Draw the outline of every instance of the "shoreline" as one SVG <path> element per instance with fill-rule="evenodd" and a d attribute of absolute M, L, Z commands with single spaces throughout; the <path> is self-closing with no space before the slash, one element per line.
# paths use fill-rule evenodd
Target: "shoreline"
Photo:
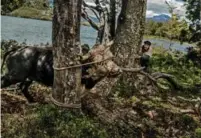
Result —
<path fill-rule="evenodd" d="M 175 39 L 171 40 L 167 38 L 163 37 L 156 36 L 150 35 L 144 35 L 143 38 L 146 39 L 156 39 L 168 41 L 172 42 L 170 41 L 180 43 L 180 41 Z M 197 45 L 194 43 L 183 42 L 181 45 L 185 44 L 190 46 L 194 46 L 193 47 Z"/>
<path fill-rule="evenodd" d="M 9 13 L 7 14 L 1 14 L 1 16 L 5 16 L 18 18 L 29 19 L 43 21 L 51 21 L 52 23 L 52 19 L 39 18 L 35 17 L 37 18 L 33 17 L 19 16 L 15 16 Z M 81 25 L 85 26 L 90 27 L 90 25 L 87 21 L 85 22 L 81 22 Z"/>
<path fill-rule="evenodd" d="M 5 16 L 19 18 L 30 19 L 34 20 L 45 21 L 53 21 L 50 19 L 44 19 L 31 17 L 17 16 L 16 16 L 9 14 L 4 14 L 2 15 L 1 13 L 1 16 Z"/>

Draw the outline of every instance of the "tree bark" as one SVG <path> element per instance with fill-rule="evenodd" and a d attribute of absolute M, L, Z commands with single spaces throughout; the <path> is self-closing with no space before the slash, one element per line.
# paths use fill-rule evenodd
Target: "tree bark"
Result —
<path fill-rule="evenodd" d="M 112 51 L 115 57 L 114 60 L 117 65 L 126 68 L 134 68 L 138 66 L 138 64 L 135 60 L 135 57 L 138 56 L 138 52 L 140 51 L 140 44 L 141 46 L 144 31 L 146 7 L 147 0 L 132 1 L 134 0 L 122 0 L 122 9 L 118 19 L 118 24 L 114 43 L 111 47 L 111 51 Z M 138 87 L 142 88 L 142 86 L 143 82 L 145 87 L 143 87 L 142 91 L 146 91 L 148 88 L 145 83 L 144 79 L 135 75 L 131 75 L 134 77 L 129 76 L 125 74 L 116 78 L 111 78 L 107 77 L 103 79 L 104 80 L 100 82 L 91 90 L 94 94 L 95 90 L 99 95 L 103 95 L 106 96 L 118 85 L 117 82 L 121 76 L 121 80 L 125 81 L 126 83 L 135 89 L 138 89 Z"/>
<path fill-rule="evenodd" d="M 146 0 L 140 0 L 136 1 L 130 0 L 123 0 L 122 3 L 122 9 L 118 19 L 118 26 L 115 39 L 114 44 L 111 48 L 112 53 L 113 52 L 116 57 L 116 62 L 117 64 L 122 66 L 123 67 L 135 67 L 136 65 L 135 60 L 135 56 L 137 55 L 140 50 L 140 46 L 142 42 L 144 31 L 146 7 Z"/>
<path fill-rule="evenodd" d="M 55 0 L 54 2 L 54 6 L 53 29 L 53 51 L 54 63 L 54 67 L 58 68 L 75 65 L 80 64 L 76 59 L 80 53 L 81 50 L 80 45 L 80 24 L 81 10 L 82 0 Z M 81 83 L 81 69 L 79 68 L 71 68 L 73 69 L 61 70 L 55 69 L 54 72 L 53 96 L 54 99 L 59 102 L 67 104 L 68 104 L 70 108 L 72 104 L 75 105 L 80 104 L 80 94 L 79 87 Z"/>
<path fill-rule="evenodd" d="M 110 31 L 110 40 L 113 40 L 115 36 L 116 32 L 116 0 L 111 0 L 110 3 L 110 15 L 109 19 Z"/>
<path fill-rule="evenodd" d="M 137 65 L 134 59 L 140 49 L 140 43 L 141 45 L 144 30 L 145 18 L 146 6 L 147 0 L 141 0 L 137 1 L 131 0 L 122 0 L 122 9 L 121 13 L 119 17 L 119 21 L 114 45 L 111 47 L 114 54 L 116 63 L 120 66 L 127 67 L 136 67 Z M 91 89 L 91 93 L 94 95 L 89 94 L 83 98 L 82 102 L 83 106 L 83 111 L 96 117 L 100 119 L 103 123 L 112 125 L 113 124 L 117 125 L 116 127 L 122 129 L 126 128 L 128 130 L 134 130 L 136 122 L 135 117 L 134 111 L 130 108 L 112 107 L 108 101 L 106 97 L 112 92 L 117 85 L 117 80 L 118 82 L 119 77 L 105 77 L 103 80 L 96 84 L 94 88 Z M 139 81 L 137 77 L 133 84 L 138 85 Z"/>

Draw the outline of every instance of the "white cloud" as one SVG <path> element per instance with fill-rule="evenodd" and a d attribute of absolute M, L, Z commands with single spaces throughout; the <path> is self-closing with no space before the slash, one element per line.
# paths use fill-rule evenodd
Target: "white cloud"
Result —
<path fill-rule="evenodd" d="M 152 11 L 153 13 L 160 14 L 165 14 L 170 15 L 168 7 L 166 3 L 165 4 L 165 0 L 148 0 L 147 9 L 148 11 Z M 174 13 L 180 16 L 185 16 L 185 11 L 184 2 L 176 0 L 167 0 L 167 1 L 171 6 L 175 8 L 174 11 Z"/>
<path fill-rule="evenodd" d="M 165 4 L 165 0 L 148 0 L 147 8 L 147 12 L 146 13 L 147 17 L 151 17 L 162 14 L 170 15 L 168 7 L 166 3 Z M 185 11 L 184 2 L 177 0 L 167 0 L 170 4 L 171 5 L 175 7 L 174 12 L 176 14 L 180 16 L 180 17 L 184 17 L 185 15 Z M 88 3 L 93 4 L 93 0 L 86 0 Z"/>
<path fill-rule="evenodd" d="M 152 17 L 160 14 L 153 12 L 155 11 L 147 10 L 146 12 L 146 16 L 149 17 L 147 18 Z"/>

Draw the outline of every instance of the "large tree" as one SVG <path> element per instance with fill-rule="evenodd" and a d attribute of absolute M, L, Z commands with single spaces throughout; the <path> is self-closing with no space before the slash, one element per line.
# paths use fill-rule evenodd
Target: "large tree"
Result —
<path fill-rule="evenodd" d="M 80 25 L 81 9 L 82 1 L 80 0 L 55 0 L 54 2 L 54 6 L 53 29 L 53 42 L 54 70 L 54 76 L 53 95 L 54 101 L 65 103 L 70 107 L 79 107 L 80 105 L 80 93 L 79 88 L 81 81 L 81 69 L 79 68 L 74 68 L 62 69 L 62 67 L 67 67 L 79 64 L 79 60 L 76 60 L 81 51 L 80 44 Z"/>
<path fill-rule="evenodd" d="M 145 20 L 146 6 L 146 0 L 135 1 L 129 0 L 122 0 L 122 8 L 120 14 L 118 18 L 118 22 L 114 43 L 111 47 L 111 51 L 112 51 L 115 57 L 114 58 L 115 63 L 120 66 L 124 68 L 134 68 L 138 66 L 138 62 L 136 62 L 136 58 L 137 58 L 139 53 L 144 31 Z M 107 77 L 105 78 L 93 88 L 92 87 L 92 91 L 95 91 L 100 94 L 105 95 L 111 93 L 112 88 L 116 88 L 116 83 L 122 75 L 120 75 L 120 76 L 114 79 L 114 78 Z M 129 81 L 128 76 L 123 75 L 125 79 L 125 82 L 130 82 L 131 86 L 138 86 L 135 84 L 139 83 L 139 80 L 135 78 L 135 81 L 132 79 Z"/>
<path fill-rule="evenodd" d="M 147 0 L 141 0 L 137 1 L 129 0 L 122 0 L 122 9 L 118 21 L 118 25 L 115 37 L 114 44 L 111 49 L 115 57 L 114 57 L 116 62 L 119 66 L 128 67 L 135 67 L 139 64 L 134 60 L 138 53 L 142 40 L 144 30 L 145 18 L 146 6 Z M 117 87 L 118 81 L 121 77 L 110 77 L 108 76 L 95 85 L 95 87 L 91 89 L 91 93 L 96 93 L 91 95 L 90 93 L 84 97 L 82 101 L 83 107 L 83 111 L 85 111 L 89 114 L 95 116 L 103 122 L 103 123 L 113 125 L 119 129 L 119 133 L 123 132 L 126 128 L 126 132 L 131 132 L 132 134 L 136 133 L 136 136 L 140 136 L 140 130 L 138 131 L 136 125 L 135 127 L 136 122 L 133 112 L 132 108 L 123 108 L 116 106 L 115 108 L 109 99 L 109 95 L 112 91 L 112 88 Z M 137 85 L 141 81 L 136 77 L 133 81 L 133 85 Z M 129 136 L 129 134 L 126 135 Z"/>

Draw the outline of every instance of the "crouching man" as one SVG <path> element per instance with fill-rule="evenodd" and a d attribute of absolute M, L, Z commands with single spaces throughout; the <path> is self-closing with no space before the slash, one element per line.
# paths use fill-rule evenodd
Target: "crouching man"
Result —
<path fill-rule="evenodd" d="M 140 63 L 142 67 L 145 67 L 144 71 L 146 72 L 150 72 L 149 65 L 150 67 L 150 59 L 152 55 L 152 49 L 151 42 L 149 41 L 144 41 L 144 44 L 141 48 L 140 55 L 141 55 L 140 59 Z"/>

